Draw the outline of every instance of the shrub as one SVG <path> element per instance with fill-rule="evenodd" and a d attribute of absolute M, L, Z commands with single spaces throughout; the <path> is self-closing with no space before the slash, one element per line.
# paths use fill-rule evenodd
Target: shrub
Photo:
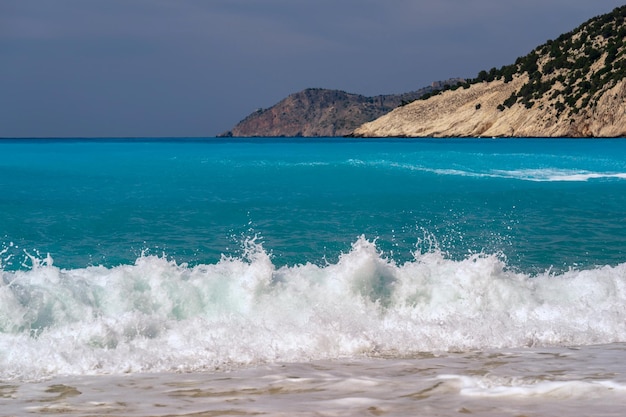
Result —
<path fill-rule="evenodd" d="M 513 92 L 510 97 L 506 99 L 503 104 L 507 107 L 509 108 L 514 104 L 517 102 L 517 96 L 515 92 Z"/>

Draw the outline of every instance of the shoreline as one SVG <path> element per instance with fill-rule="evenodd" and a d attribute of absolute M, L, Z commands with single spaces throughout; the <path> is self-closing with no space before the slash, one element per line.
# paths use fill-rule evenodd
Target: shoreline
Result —
<path fill-rule="evenodd" d="M 323 415 L 377 415 L 400 416 L 420 413 L 455 416 L 461 413 L 487 417 L 516 413 L 528 416 L 582 416 L 592 414 L 599 417 L 616 415 L 626 404 L 626 345 L 622 343 L 595 346 L 490 350 L 459 353 L 425 354 L 410 358 L 357 358 L 307 362 L 262 364 L 246 368 L 228 371 L 185 373 L 159 373 L 58 377 L 38 382 L 5 381 L 0 388 L 0 403 L 7 415 L 75 415 L 139 416 L 290 415 L 306 416 Z"/>

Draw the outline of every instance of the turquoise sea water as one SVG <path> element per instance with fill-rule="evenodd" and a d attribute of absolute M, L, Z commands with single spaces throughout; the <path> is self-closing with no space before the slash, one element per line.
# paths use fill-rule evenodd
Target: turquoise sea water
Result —
<path fill-rule="evenodd" d="M 411 260 L 415 250 L 426 251 L 436 246 L 453 259 L 463 259 L 469 253 L 501 254 L 509 267 L 525 272 L 619 264 L 626 259 L 626 140 L 407 140 L 361 141 L 338 139 L 312 140 L 155 140 L 5 140 L 0 143 L 0 237 L 11 258 L 3 263 L 4 270 L 22 269 L 26 252 L 41 257 L 49 253 L 57 266 L 71 269 L 101 264 L 108 267 L 132 263 L 144 252 L 194 264 L 217 262 L 222 254 L 238 256 L 245 241 L 256 236 L 277 265 L 335 262 L 362 235 L 396 261 Z"/>
<path fill-rule="evenodd" d="M 626 402 L 626 140 L 468 139 L 418 140 L 284 139 L 228 140 L 208 139 L 50 140 L 0 140 L 0 405 L 3 415 L 147 416 L 178 415 L 431 415 L 622 416 Z"/>

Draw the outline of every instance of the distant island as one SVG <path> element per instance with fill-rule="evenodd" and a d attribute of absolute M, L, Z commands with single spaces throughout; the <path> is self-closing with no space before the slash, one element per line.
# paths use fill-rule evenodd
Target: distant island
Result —
<path fill-rule="evenodd" d="M 593 18 L 577 28 L 539 46 L 525 56 L 518 58 L 514 64 L 482 71 L 473 80 L 455 79 L 433 84 L 430 88 L 402 95 L 367 97 L 332 90 L 310 89 L 291 95 L 270 109 L 257 111 L 245 119 L 226 135 L 235 136 L 332 136 L 381 137 L 626 137 L 626 5 L 606 14 Z"/>

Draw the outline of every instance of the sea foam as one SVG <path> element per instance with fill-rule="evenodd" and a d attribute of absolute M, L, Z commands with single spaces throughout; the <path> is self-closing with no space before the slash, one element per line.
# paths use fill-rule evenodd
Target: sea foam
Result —
<path fill-rule="evenodd" d="M 620 395 L 626 394 L 626 385 L 610 380 L 564 380 L 560 381 L 550 380 L 538 380 L 531 378 L 510 378 L 495 377 L 491 375 L 481 377 L 456 375 L 440 375 L 437 379 L 455 387 L 462 395 L 472 397 L 499 398 L 522 398 L 526 397 L 543 399 L 550 398 L 563 400 L 567 399 L 599 396 L 609 393 Z"/>
<path fill-rule="evenodd" d="M 626 264 L 554 274 L 549 271 L 535 276 L 514 272 L 497 255 L 473 254 L 462 260 L 450 260 L 438 250 L 415 254 L 414 260 L 400 264 L 382 255 L 375 243 L 361 236 L 337 262 L 324 265 L 307 264 L 277 267 L 259 242 L 248 240 L 242 257 L 222 257 L 218 263 L 189 266 L 164 257 L 140 256 L 134 264 L 111 267 L 96 266 L 80 269 L 62 269 L 55 266 L 51 257 L 34 260 L 31 270 L 3 271 L 0 286 L 0 379 L 30 379 L 58 375 L 219 369 L 279 361 L 289 362 L 382 355 L 408 356 L 421 352 L 455 351 L 526 346 L 560 346 L 626 342 Z"/>

